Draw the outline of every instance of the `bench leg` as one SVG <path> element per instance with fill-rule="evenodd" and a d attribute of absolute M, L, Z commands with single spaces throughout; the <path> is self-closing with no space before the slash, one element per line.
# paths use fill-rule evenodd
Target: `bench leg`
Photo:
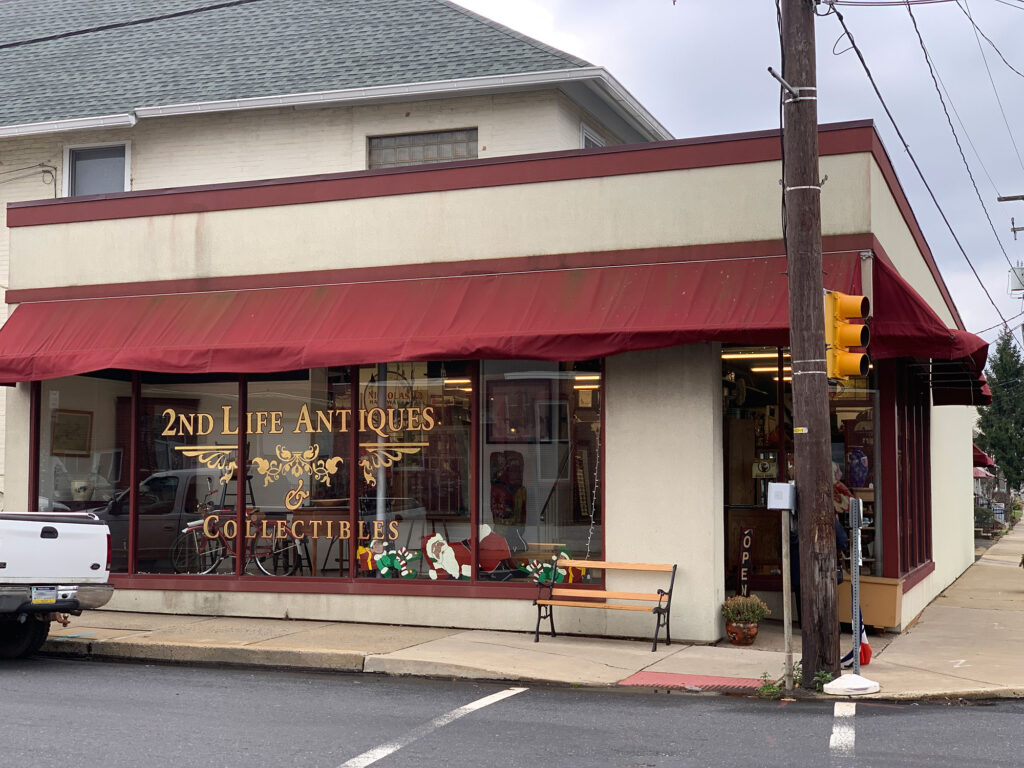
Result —
<path fill-rule="evenodd" d="M 657 647 L 658 637 L 661 627 L 664 626 L 666 630 L 666 645 L 671 645 L 669 622 L 670 615 L 668 609 L 663 608 L 655 609 L 656 621 L 656 626 L 653 639 L 652 652 L 656 651 Z"/>
<path fill-rule="evenodd" d="M 550 628 L 549 631 L 551 637 L 556 637 L 556 634 L 553 622 L 553 606 L 549 606 L 537 605 L 538 611 L 538 616 L 535 631 L 535 637 L 534 642 L 539 642 L 539 633 L 540 625 L 543 619 L 548 619 Z"/>

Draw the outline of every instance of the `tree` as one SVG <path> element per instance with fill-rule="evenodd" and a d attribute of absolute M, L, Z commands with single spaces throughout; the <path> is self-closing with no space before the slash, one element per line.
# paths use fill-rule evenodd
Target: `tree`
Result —
<path fill-rule="evenodd" d="M 1024 480 L 1024 361 L 1009 329 L 1002 330 L 995 347 L 995 354 L 990 360 L 985 374 L 992 392 L 992 405 L 980 408 L 979 427 L 982 433 L 978 441 L 980 447 L 992 456 L 1003 473 L 1011 490 L 1020 488 Z"/>

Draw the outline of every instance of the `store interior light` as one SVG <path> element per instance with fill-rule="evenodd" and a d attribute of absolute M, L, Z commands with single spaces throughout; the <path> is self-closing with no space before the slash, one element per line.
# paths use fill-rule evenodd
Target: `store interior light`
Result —
<path fill-rule="evenodd" d="M 765 360 L 778 358 L 778 352 L 737 352 L 735 353 L 724 353 L 720 356 L 724 360 Z M 791 354 L 783 352 L 783 358 L 789 358 Z"/>
<path fill-rule="evenodd" d="M 778 366 L 766 366 L 762 367 L 758 366 L 759 367 L 752 367 L 750 372 L 763 373 L 778 373 Z M 791 366 L 783 366 L 783 371 L 790 371 L 792 370 Z"/>
<path fill-rule="evenodd" d="M 444 385 L 446 386 L 467 385 L 472 383 L 470 378 L 445 378 L 444 381 Z"/>
<path fill-rule="evenodd" d="M 576 390 L 596 390 L 600 388 L 600 384 L 575 384 L 573 388 Z"/>
<path fill-rule="evenodd" d="M 786 376 L 781 379 L 785 382 L 790 382 L 792 381 L 792 377 L 790 376 Z M 779 381 L 779 379 L 777 376 L 772 378 L 775 382 Z"/>
<path fill-rule="evenodd" d="M 574 379 L 579 382 L 580 381 L 600 381 L 602 375 L 598 374 L 575 374 Z"/>

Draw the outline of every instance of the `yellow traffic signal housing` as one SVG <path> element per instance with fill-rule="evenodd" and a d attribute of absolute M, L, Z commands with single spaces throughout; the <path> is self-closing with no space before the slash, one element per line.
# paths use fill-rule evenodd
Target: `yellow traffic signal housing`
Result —
<path fill-rule="evenodd" d="M 867 376 L 869 361 L 868 356 L 860 352 L 851 352 L 850 348 L 866 348 L 869 342 L 870 334 L 867 325 L 850 323 L 851 320 L 866 318 L 870 313 L 870 302 L 866 296 L 846 294 L 838 291 L 825 291 L 825 325 L 827 372 L 828 378 L 845 380 L 852 376 Z"/>

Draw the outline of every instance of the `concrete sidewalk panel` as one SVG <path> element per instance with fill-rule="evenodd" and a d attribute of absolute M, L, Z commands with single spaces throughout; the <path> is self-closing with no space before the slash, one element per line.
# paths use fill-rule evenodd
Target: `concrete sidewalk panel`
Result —
<path fill-rule="evenodd" d="M 1017 611 L 972 609 L 933 603 L 923 614 L 915 626 L 898 638 L 883 653 L 880 661 L 950 678 L 1009 688 L 1024 688 L 1024 664 L 1019 655 L 1019 649 L 1024 646 L 1024 612 Z"/>
<path fill-rule="evenodd" d="M 1024 608 L 1024 570 L 1020 569 L 1013 571 L 998 562 L 982 560 L 968 568 L 955 583 L 948 587 L 932 605 L 1023 612 Z"/>
<path fill-rule="evenodd" d="M 174 626 L 150 631 L 134 638 L 137 643 L 171 644 L 177 643 L 199 647 L 204 645 L 217 646 L 246 646 L 269 640 L 281 638 L 329 626 L 330 622 L 315 622 L 269 619 L 247 618 L 208 618 L 204 621 L 182 626 Z"/>
<path fill-rule="evenodd" d="M 205 621 L 212 617 L 171 614 L 134 613 L 128 612 L 101 610 L 83 612 L 81 616 L 71 616 L 69 627 L 78 627 L 120 629 L 139 631 L 147 631 L 187 626 Z"/>
<path fill-rule="evenodd" d="M 647 642 L 570 636 L 546 637 L 534 644 L 532 634 L 488 631 L 468 631 L 393 653 L 367 656 L 364 671 L 400 675 L 419 675 L 481 679 L 515 680 L 601 686 L 613 684 L 685 647 L 680 645 L 660 646 L 654 653 Z"/>
<path fill-rule="evenodd" d="M 310 627 L 285 635 L 256 643 L 255 647 L 266 649 L 314 650 L 326 648 L 368 654 L 385 654 L 447 637 L 465 630 L 370 624 L 337 623 L 319 626 L 309 621 Z"/>

